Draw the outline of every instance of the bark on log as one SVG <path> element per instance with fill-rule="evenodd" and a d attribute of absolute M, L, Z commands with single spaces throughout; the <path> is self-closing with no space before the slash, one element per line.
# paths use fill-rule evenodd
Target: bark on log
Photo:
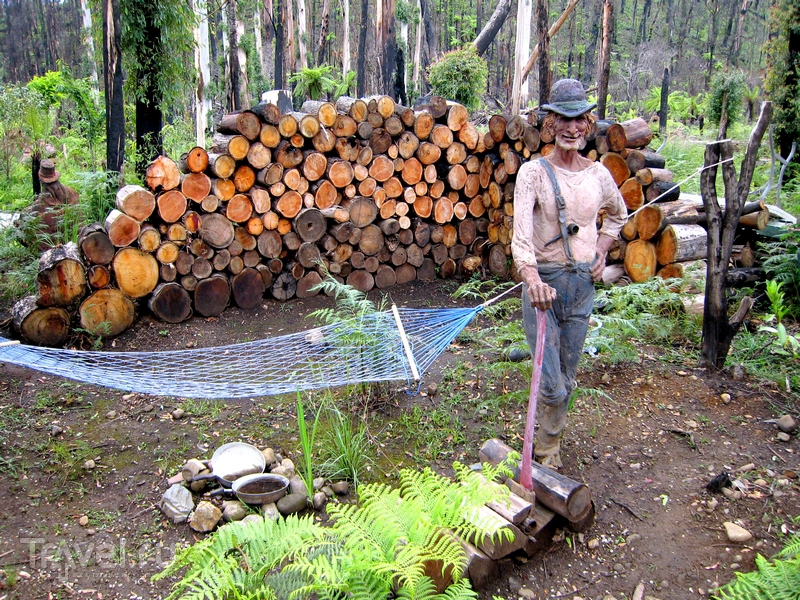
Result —
<path fill-rule="evenodd" d="M 63 245 L 57 246 L 45 252 L 40 258 L 36 282 L 38 294 L 38 305 L 44 307 L 52 307 L 56 306 L 67 307 L 84 296 L 87 291 L 87 285 L 83 260 L 78 247 L 73 241 Z"/>
<path fill-rule="evenodd" d="M 656 247 L 658 264 L 666 265 L 672 263 L 707 258 L 707 232 L 701 225 L 670 225 L 664 230 L 659 239 Z"/>
<path fill-rule="evenodd" d="M 640 117 L 620 123 L 625 133 L 626 143 L 624 147 L 633 148 L 641 148 L 646 146 L 653 140 L 653 132 L 650 130 L 649 123 Z"/>
<path fill-rule="evenodd" d="M 52 307 L 42 308 L 37 305 L 36 296 L 31 295 L 20 300 L 12 307 L 12 321 L 15 329 L 24 340 L 32 344 L 53 347 L 63 346 L 69 335 L 70 315 L 63 307 Z"/>
<path fill-rule="evenodd" d="M 117 247 L 125 247 L 137 240 L 140 232 L 140 224 L 133 218 L 115 209 L 110 211 L 105 221 L 105 230 L 107 231 L 110 242 Z"/>
<path fill-rule="evenodd" d="M 149 190 L 137 185 L 126 185 L 119 189 L 116 194 L 116 208 L 137 221 L 141 222 L 147 219 L 153 213 L 155 206 L 155 197 Z"/>
<path fill-rule="evenodd" d="M 145 180 L 149 188 L 153 191 L 167 191 L 176 188 L 180 183 L 180 170 L 175 162 L 165 156 L 160 156 L 153 160 L 146 169 Z"/>

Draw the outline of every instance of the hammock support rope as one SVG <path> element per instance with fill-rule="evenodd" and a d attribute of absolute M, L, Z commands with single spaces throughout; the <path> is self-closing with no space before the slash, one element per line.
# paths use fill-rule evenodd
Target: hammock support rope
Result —
<path fill-rule="evenodd" d="M 431 309 L 395 308 L 300 332 L 262 340 L 209 348 L 154 352 L 77 351 L 17 344 L 0 336 L 0 361 L 83 382 L 127 391 L 154 395 L 193 398 L 234 398 L 267 396 L 360 383 L 405 380 L 410 388 L 444 351 L 457 336 L 483 308 L 515 289 L 519 284 L 496 297 L 473 308 Z"/>

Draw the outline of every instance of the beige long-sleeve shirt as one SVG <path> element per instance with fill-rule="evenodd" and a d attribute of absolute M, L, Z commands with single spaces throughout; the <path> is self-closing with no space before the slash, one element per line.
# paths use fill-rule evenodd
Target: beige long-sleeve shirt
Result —
<path fill-rule="evenodd" d="M 579 226 L 579 233 L 569 236 L 570 249 L 575 262 L 591 263 L 594 259 L 598 234 L 617 238 L 627 216 L 627 210 L 623 199 L 611 175 L 601 163 L 597 162 L 582 171 L 574 172 L 553 166 L 566 206 L 567 224 L 573 223 Z M 514 232 L 512 242 L 512 254 L 518 269 L 528 265 L 535 266 L 540 262 L 568 263 L 563 240 L 559 239 L 545 248 L 545 244 L 561 233 L 558 211 L 553 186 L 545 169 L 538 160 L 525 163 L 519 170 L 515 188 L 514 211 Z M 597 230 L 596 219 L 600 209 L 605 209 L 606 215 L 601 230 Z"/>

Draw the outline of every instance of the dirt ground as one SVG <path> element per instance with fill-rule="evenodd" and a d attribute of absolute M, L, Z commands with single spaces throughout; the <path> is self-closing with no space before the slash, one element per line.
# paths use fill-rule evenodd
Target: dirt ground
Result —
<path fill-rule="evenodd" d="M 789 442 L 778 441 L 774 418 L 793 409 L 775 387 L 694 368 L 693 364 L 670 364 L 659 359 L 659 349 L 643 349 L 641 362 L 608 368 L 587 366 L 580 371 L 579 387 L 604 391 L 578 401 L 564 442 L 564 474 L 589 485 L 597 510 L 595 524 L 583 534 L 560 530 L 549 549 L 529 559 L 503 559 L 499 574 L 481 594 L 483 598 L 630 598 L 640 582 L 649 596 L 663 600 L 706 597 L 715 586 L 729 581 L 736 570 L 752 570 L 757 553 L 773 555 L 787 535 L 800 529 L 800 447 L 796 433 Z M 188 457 L 209 458 L 215 447 L 229 441 L 246 441 L 296 457 L 298 449 L 294 397 L 262 398 L 216 402 L 145 396 L 78 384 L 0 362 L 0 565 L 16 584 L 4 590 L 0 578 L 0 598 L 159 598 L 167 595 L 170 582 L 151 583 L 150 579 L 172 556 L 175 545 L 200 539 L 188 526 L 170 524 L 156 507 L 170 477 Z M 478 321 L 441 357 L 421 388 L 437 383 L 438 395 L 408 395 L 396 384 L 370 406 L 369 426 L 378 465 L 368 478 L 390 480 L 397 468 L 426 464 L 446 473 L 453 460 L 474 463 L 483 440 L 497 436 L 521 450 L 525 406 L 493 402 L 502 389 L 527 389 L 528 382 L 514 375 L 498 380 L 483 373 L 488 361 L 500 359 L 484 354 Z M 311 327 L 305 314 L 333 301 L 320 297 L 282 304 L 271 301 L 252 311 L 229 309 L 221 317 L 168 325 L 144 316 L 108 350 L 159 350 L 211 346 L 264 338 Z M 472 305 L 452 299 L 453 283 L 414 283 L 391 290 L 396 304 L 424 308 Z M 706 492 L 708 481 L 725 470 L 741 483 L 741 499 Z M 747 543 L 729 543 L 722 525 L 734 521 L 754 535 Z M 411 422 L 426 441 L 424 445 L 407 434 Z M 173 409 L 184 408 L 187 416 L 176 421 Z"/>

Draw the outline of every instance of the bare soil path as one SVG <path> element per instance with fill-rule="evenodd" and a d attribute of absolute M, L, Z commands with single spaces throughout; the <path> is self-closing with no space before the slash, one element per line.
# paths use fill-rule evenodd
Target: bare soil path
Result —
<path fill-rule="evenodd" d="M 739 380 L 693 368 L 692 364 L 668 364 L 658 359 L 658 349 L 645 349 L 640 364 L 581 369 L 579 386 L 608 394 L 584 397 L 576 404 L 564 442 L 565 474 L 589 485 L 598 511 L 594 526 L 581 536 L 568 530 L 558 533 L 549 550 L 528 560 L 513 558 L 502 561 L 500 574 L 480 597 L 529 598 L 630 598 L 640 582 L 649 596 L 663 600 L 705 597 L 714 586 L 731 580 L 735 570 L 751 570 L 757 553 L 774 554 L 787 534 L 800 529 L 800 447 L 796 433 L 788 443 L 779 441 L 773 419 L 790 408 L 777 390 L 746 378 Z M 298 446 L 293 396 L 210 402 L 146 396 L 79 384 L 0 363 L 0 566 L 18 579 L 10 590 L 0 589 L 0 598 L 161 598 L 168 594 L 169 582 L 151 583 L 150 579 L 171 557 L 176 544 L 193 543 L 199 536 L 186 525 L 171 525 L 156 508 L 167 480 L 188 457 L 208 458 L 222 442 L 241 441 L 279 448 L 288 456 L 297 456 Z M 487 353 L 474 323 L 425 376 L 423 393 L 431 382 L 438 384 L 438 395 L 407 395 L 399 385 L 384 386 L 382 396 L 369 405 L 369 422 L 379 466 L 369 477 L 391 479 L 395 468 L 426 464 L 447 473 L 453 460 L 475 463 L 481 442 L 496 436 L 521 449 L 525 405 L 495 401 L 501 392 L 528 387 L 519 376 L 491 377 L 485 367 L 500 358 Z M 270 302 L 249 312 L 231 308 L 218 319 L 195 319 L 171 326 L 145 317 L 108 350 L 164 350 L 229 344 L 311 328 L 306 313 L 333 302 L 321 297 L 281 304 Z M 397 305 L 432 308 L 471 304 L 452 300 L 453 283 L 413 283 L 391 291 Z M 740 499 L 707 493 L 706 484 L 723 470 L 742 483 Z M 754 534 L 752 541 L 729 543 L 722 523 L 733 520 Z M 187 415 L 176 421 L 171 411 L 182 407 Z"/>

